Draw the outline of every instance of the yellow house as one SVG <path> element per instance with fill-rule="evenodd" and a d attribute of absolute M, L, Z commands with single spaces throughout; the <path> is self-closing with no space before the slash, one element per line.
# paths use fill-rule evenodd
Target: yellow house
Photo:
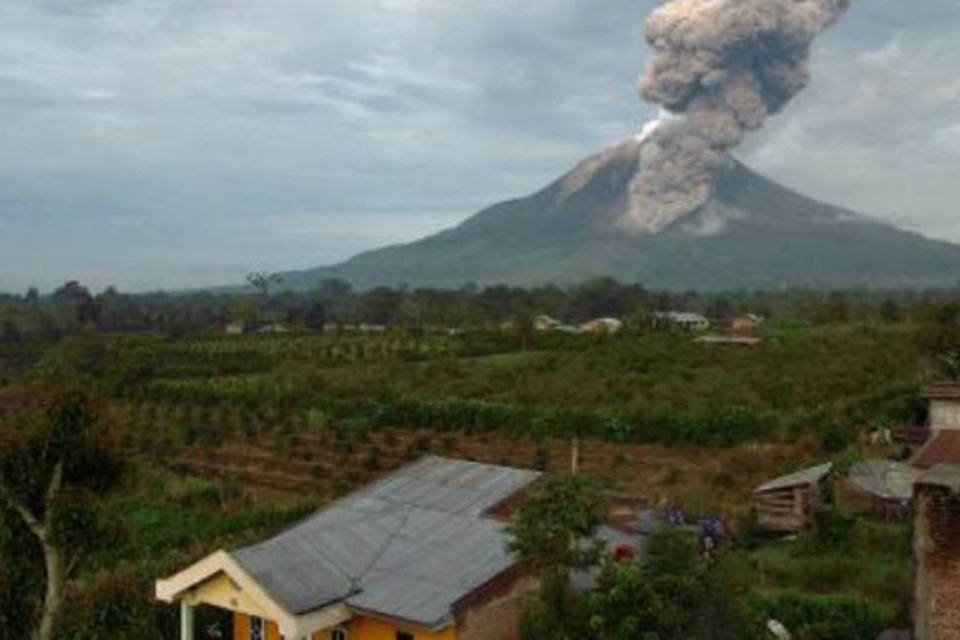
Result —
<path fill-rule="evenodd" d="M 269 540 L 233 551 L 218 551 L 176 574 L 156 582 L 156 598 L 181 605 L 181 640 L 194 640 L 194 608 L 205 604 L 233 612 L 233 640 L 502 640 L 516 640 L 519 595 L 537 588 L 536 582 L 521 571 L 506 544 L 504 512 L 540 474 L 536 472 L 428 456 L 335 503 Z"/>

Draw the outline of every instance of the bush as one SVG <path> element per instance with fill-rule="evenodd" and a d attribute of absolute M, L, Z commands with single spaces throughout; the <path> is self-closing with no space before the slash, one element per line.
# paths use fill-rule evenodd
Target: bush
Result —
<path fill-rule="evenodd" d="M 819 512 L 815 518 L 812 543 L 816 549 L 831 550 L 847 550 L 852 548 L 856 521 L 855 517 L 844 514 L 835 508 L 828 508 Z"/>
<path fill-rule="evenodd" d="M 821 435 L 820 447 L 823 452 L 828 453 L 837 453 L 844 450 L 849 446 L 851 439 L 849 433 L 843 428 L 837 425 L 830 425 L 825 429 Z"/>
<path fill-rule="evenodd" d="M 760 615 L 778 620 L 784 624 L 796 640 L 875 640 L 885 626 L 886 620 L 885 612 L 881 607 L 853 597 L 834 595 L 818 595 L 789 591 L 771 595 L 753 596 L 750 607 Z"/>

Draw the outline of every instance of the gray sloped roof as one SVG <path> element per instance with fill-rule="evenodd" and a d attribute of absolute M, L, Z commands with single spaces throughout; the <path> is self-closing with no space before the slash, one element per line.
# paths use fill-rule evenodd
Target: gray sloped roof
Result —
<path fill-rule="evenodd" d="M 952 464 L 940 464 L 922 473 L 915 484 L 919 485 L 936 486 L 950 489 L 954 493 L 960 493 L 960 465 Z"/>
<path fill-rule="evenodd" d="M 851 466 L 848 475 L 849 482 L 857 488 L 865 492 L 884 499 L 890 499 L 902 501 L 909 501 L 913 494 L 913 486 L 919 475 L 918 470 L 904 463 L 886 460 L 873 460 L 859 462 Z"/>
<path fill-rule="evenodd" d="M 784 489 L 800 486 L 810 485 L 818 483 L 830 473 L 833 467 L 832 463 L 827 463 L 808 468 L 771 480 L 755 489 L 755 493 L 761 493 L 773 490 Z"/>
<path fill-rule="evenodd" d="M 483 515 L 490 509 L 518 492 L 541 476 L 536 472 L 428 456 L 339 501 L 270 540 L 235 551 L 232 556 L 269 593 L 294 614 L 306 613 L 339 601 L 367 611 L 435 627 L 450 616 L 455 603 L 515 563 L 506 548 L 504 525 Z"/>

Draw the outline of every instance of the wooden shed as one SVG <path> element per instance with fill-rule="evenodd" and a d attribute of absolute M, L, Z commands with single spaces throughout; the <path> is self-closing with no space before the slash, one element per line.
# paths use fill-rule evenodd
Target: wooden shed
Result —
<path fill-rule="evenodd" d="M 774 479 L 758 487 L 754 492 L 754 503 L 758 513 L 758 523 L 762 528 L 772 531 L 784 533 L 797 533 L 809 527 L 815 514 L 822 503 L 824 485 L 833 469 L 832 463 L 826 463 Z"/>

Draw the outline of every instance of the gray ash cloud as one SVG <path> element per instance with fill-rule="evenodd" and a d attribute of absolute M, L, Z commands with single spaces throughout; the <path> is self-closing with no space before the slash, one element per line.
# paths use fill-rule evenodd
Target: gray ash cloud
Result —
<path fill-rule="evenodd" d="M 813 40 L 842 16 L 853 0 L 672 0 L 651 13 L 646 23 L 647 39 L 655 52 L 639 85 L 644 98 L 663 107 L 663 116 L 645 131 L 640 171 L 631 185 L 631 208 L 622 223 L 631 229 L 656 233 L 703 206 L 709 200 L 717 172 L 727 161 L 727 152 L 740 143 L 746 131 L 760 128 L 771 114 L 779 112 L 809 83 L 808 58 Z"/>

